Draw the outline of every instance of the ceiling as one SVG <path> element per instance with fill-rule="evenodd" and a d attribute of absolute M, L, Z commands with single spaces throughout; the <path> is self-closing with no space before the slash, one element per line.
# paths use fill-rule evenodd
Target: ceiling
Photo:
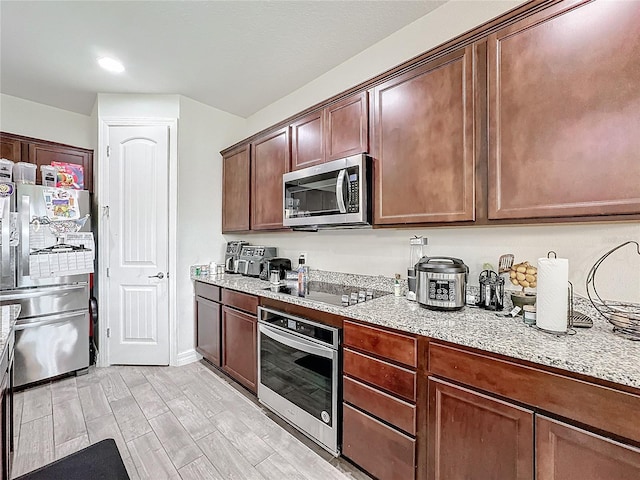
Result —
<path fill-rule="evenodd" d="M 13 1 L 1 0 L 0 8 L 0 92 L 82 114 L 91 113 L 97 93 L 137 93 L 180 94 L 245 118 L 288 94 L 444 3 L 440 1 L 368 0 L 344 1 Z M 101 56 L 113 56 L 124 63 L 126 70 L 120 74 L 109 74 L 97 65 L 96 59 Z"/>

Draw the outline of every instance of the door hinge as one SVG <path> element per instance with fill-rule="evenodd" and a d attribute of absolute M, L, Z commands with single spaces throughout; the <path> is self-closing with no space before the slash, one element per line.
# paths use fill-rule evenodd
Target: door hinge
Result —
<path fill-rule="evenodd" d="M 110 270 L 108 266 L 106 269 L 106 276 L 109 277 L 110 277 Z"/>
<path fill-rule="evenodd" d="M 107 338 L 110 338 L 110 328 L 107 328 L 106 332 L 107 336 Z"/>
<path fill-rule="evenodd" d="M 107 146 L 106 150 L 106 154 L 108 158 L 110 155 L 110 146 Z"/>
<path fill-rule="evenodd" d="M 103 206 L 103 216 L 109 217 L 110 215 L 110 207 L 108 206 Z"/>

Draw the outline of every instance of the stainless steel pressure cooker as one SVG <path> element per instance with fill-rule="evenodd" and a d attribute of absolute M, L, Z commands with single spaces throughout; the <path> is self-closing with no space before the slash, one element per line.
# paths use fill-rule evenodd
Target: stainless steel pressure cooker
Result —
<path fill-rule="evenodd" d="M 461 259 L 449 257 L 430 257 L 424 256 L 416 265 L 417 286 L 416 299 L 421 306 L 434 310 L 458 310 L 464 307 L 465 303 L 468 268 Z"/>

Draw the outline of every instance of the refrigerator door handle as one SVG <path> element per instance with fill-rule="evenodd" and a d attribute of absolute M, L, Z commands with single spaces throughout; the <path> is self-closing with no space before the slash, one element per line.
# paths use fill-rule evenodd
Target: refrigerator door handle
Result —
<path fill-rule="evenodd" d="M 29 258 L 30 250 L 30 218 L 31 214 L 30 205 L 30 197 L 27 195 L 22 195 L 20 208 L 21 216 L 20 222 L 21 234 L 20 244 L 22 265 L 22 271 L 21 275 L 26 277 L 30 276 L 30 256 Z"/>
<path fill-rule="evenodd" d="M 63 294 L 66 292 L 74 290 L 83 290 L 88 289 L 87 283 L 77 283 L 79 284 L 60 285 L 48 287 L 42 287 L 31 289 L 23 289 L 15 293 L 3 294 L 0 295 L 0 300 L 4 302 L 25 299 L 33 299 L 39 297 L 50 296 L 56 294 Z"/>
<path fill-rule="evenodd" d="M 46 319 L 30 322 L 23 322 L 19 320 L 14 327 L 16 331 L 39 327 L 51 324 L 59 323 L 63 320 L 70 318 L 78 317 L 87 314 L 89 310 L 82 310 L 80 311 L 76 311 L 54 315 L 52 316 L 47 316 Z"/>
<path fill-rule="evenodd" d="M 1 197 L 0 200 L 3 203 L 2 208 L 2 225 L 1 234 L 2 246 L 1 250 L 2 260 L 1 274 L 2 278 L 11 276 L 10 246 L 10 234 L 11 230 L 10 219 L 10 197 Z"/>

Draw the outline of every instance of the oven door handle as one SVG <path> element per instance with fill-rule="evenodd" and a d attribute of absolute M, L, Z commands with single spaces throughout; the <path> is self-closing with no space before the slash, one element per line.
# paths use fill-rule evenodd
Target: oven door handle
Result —
<path fill-rule="evenodd" d="M 309 342 L 300 341 L 298 337 L 284 332 L 278 331 L 263 324 L 259 324 L 259 330 L 260 332 L 273 340 L 300 351 L 310 354 L 320 356 L 320 357 L 332 359 L 334 355 L 335 351 L 331 348 L 314 345 Z"/>

